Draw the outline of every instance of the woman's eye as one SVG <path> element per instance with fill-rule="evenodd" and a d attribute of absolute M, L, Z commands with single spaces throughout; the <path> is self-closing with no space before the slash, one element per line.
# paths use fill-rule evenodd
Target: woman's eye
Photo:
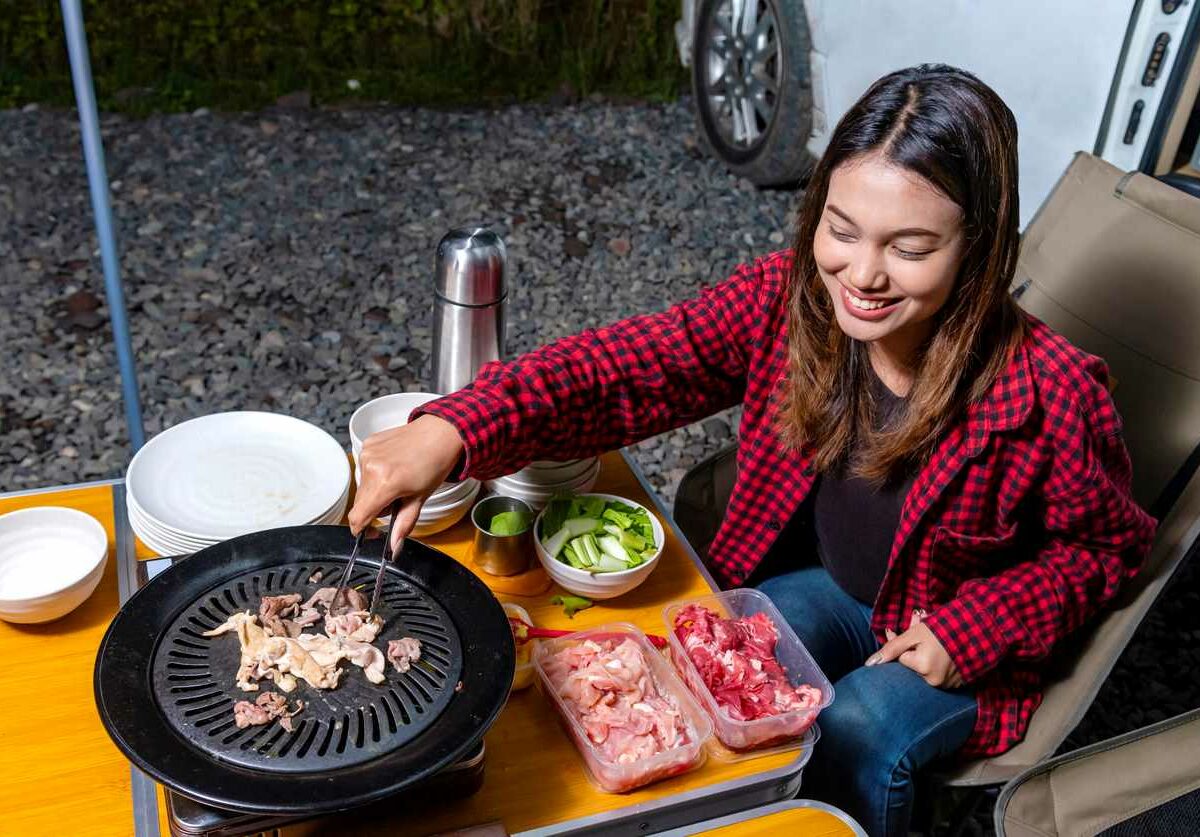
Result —
<path fill-rule="evenodd" d="M 848 233 L 841 231 L 830 225 L 828 228 L 829 233 L 837 240 L 845 242 L 851 242 L 854 240 L 854 236 Z"/>
<path fill-rule="evenodd" d="M 911 251 L 896 247 L 895 251 L 902 259 L 919 260 L 929 255 L 933 251 Z"/>

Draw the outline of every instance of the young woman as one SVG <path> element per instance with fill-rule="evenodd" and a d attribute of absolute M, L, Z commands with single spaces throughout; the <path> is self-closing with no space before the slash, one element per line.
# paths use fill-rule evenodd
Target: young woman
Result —
<path fill-rule="evenodd" d="M 970 74 L 944 66 L 922 66 L 893 73 L 877 81 L 840 122 L 802 200 L 794 246 L 738 269 L 730 279 L 663 313 L 641 316 L 568 338 L 508 363 L 489 365 L 471 387 L 422 407 L 410 425 L 370 438 L 361 454 L 364 480 L 350 518 L 357 530 L 395 497 L 405 498 L 396 530 L 410 530 L 423 501 L 444 478 L 500 476 L 536 458 L 571 459 L 629 444 L 741 402 L 737 484 L 709 557 L 727 586 L 760 582 L 835 685 L 835 702 L 821 715 L 822 738 L 805 773 L 805 795 L 828 800 L 852 814 L 872 836 L 906 834 L 916 772 L 942 756 L 997 754 L 1019 742 L 1040 699 L 1040 674 L 1057 643 L 1108 602 L 1142 564 L 1155 524 L 1130 498 L 1130 466 L 1102 364 L 1017 310 L 1008 293 L 1018 249 L 1016 127 L 1012 114 L 995 93 Z"/>

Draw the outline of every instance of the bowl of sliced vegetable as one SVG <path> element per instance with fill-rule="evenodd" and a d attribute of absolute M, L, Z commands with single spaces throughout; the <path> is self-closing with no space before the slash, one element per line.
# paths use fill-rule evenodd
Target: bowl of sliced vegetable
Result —
<path fill-rule="evenodd" d="M 591 493 L 553 498 L 539 514 L 534 523 L 534 543 L 541 564 L 554 581 L 570 592 L 593 599 L 608 599 L 632 590 L 644 581 L 653 570 L 661 553 L 665 536 L 661 523 L 646 507 L 625 498 L 608 494 Z"/>

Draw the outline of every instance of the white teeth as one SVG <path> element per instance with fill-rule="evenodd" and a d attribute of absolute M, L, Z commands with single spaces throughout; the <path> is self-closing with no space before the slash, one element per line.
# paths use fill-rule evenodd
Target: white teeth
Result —
<path fill-rule="evenodd" d="M 858 297 L 847 291 L 847 296 L 853 305 L 857 308 L 864 310 L 875 310 L 883 307 L 890 303 L 885 300 L 866 300 Z"/>

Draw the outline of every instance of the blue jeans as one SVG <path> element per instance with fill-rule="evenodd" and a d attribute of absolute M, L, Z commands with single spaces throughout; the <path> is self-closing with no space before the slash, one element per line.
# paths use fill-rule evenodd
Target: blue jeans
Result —
<path fill-rule="evenodd" d="M 969 689 L 945 690 L 928 685 L 921 676 L 895 661 L 865 668 L 863 661 L 880 647 L 870 631 L 871 608 L 842 591 L 822 567 L 812 567 L 767 579 L 758 586 L 772 600 L 834 686 L 834 702 L 817 718 L 822 733 L 804 776 L 801 795 L 831 803 L 852 815 L 872 837 L 905 836 L 908 831 L 914 799 L 913 777 L 934 760 L 956 752 L 968 738 L 976 719 L 976 700 Z"/>

